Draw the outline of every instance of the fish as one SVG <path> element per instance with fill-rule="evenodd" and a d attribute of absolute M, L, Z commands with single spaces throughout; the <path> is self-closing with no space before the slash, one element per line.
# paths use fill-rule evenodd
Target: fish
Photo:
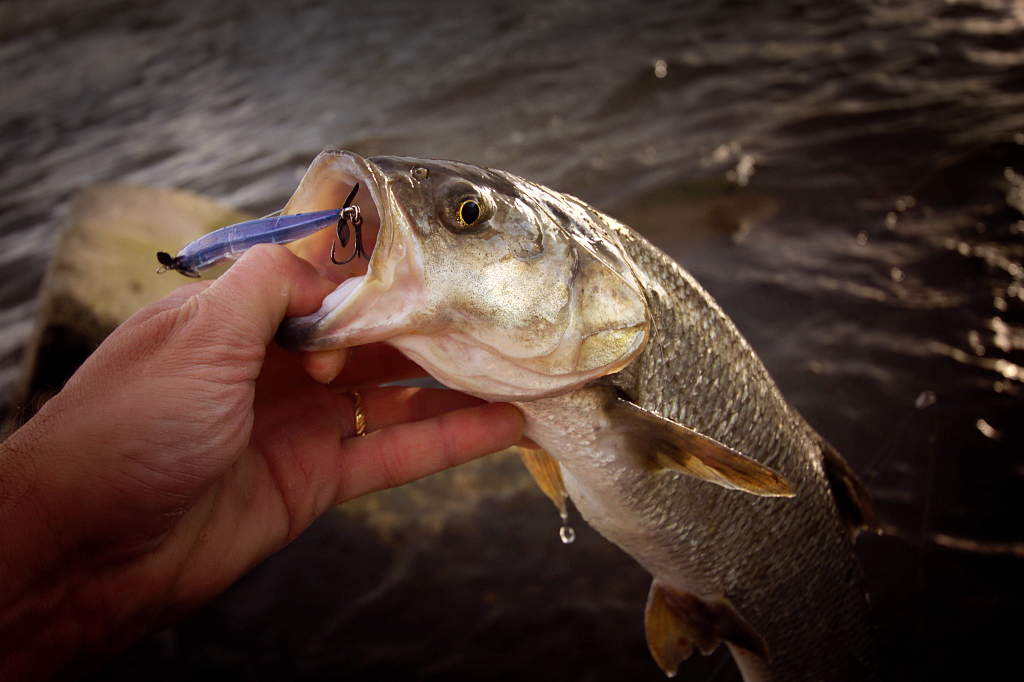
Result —
<path fill-rule="evenodd" d="M 316 157 L 282 212 L 286 215 L 338 208 L 346 197 L 359 207 L 369 257 L 338 266 L 324 257 L 331 231 L 316 233 L 289 246 L 339 284 L 314 314 L 284 320 L 276 337 L 282 346 L 307 352 L 382 342 L 395 347 L 445 386 L 491 401 L 510 401 L 523 412 L 531 447 L 524 450 L 524 462 L 564 517 L 567 497 L 587 523 L 626 552 L 653 576 L 643 624 L 655 663 L 670 677 L 695 650 L 707 654 L 725 643 L 745 681 L 868 680 L 876 678 L 875 641 L 864 573 L 853 549 L 857 533 L 878 526 L 870 496 L 849 465 L 785 399 L 757 355 L 713 298 L 677 263 L 630 228 L 573 197 L 508 173 L 458 162 L 385 156 L 366 159 L 348 151 L 329 150 Z"/>

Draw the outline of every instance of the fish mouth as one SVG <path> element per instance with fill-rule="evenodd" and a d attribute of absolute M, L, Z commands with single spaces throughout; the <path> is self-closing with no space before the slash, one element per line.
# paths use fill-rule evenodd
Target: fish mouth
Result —
<path fill-rule="evenodd" d="M 275 338 L 282 347 L 305 351 L 340 348 L 385 340 L 405 331 L 410 325 L 409 319 L 422 304 L 423 278 L 422 262 L 416 242 L 411 236 L 391 189 L 394 180 L 372 161 L 348 151 L 328 150 L 317 156 L 282 212 L 287 214 L 343 208 L 358 183 L 358 188 L 351 198 L 361 220 L 349 220 L 346 244 L 341 244 L 337 230 L 325 230 L 290 244 L 288 248 L 312 264 L 321 275 L 340 285 L 323 300 L 320 310 L 308 316 L 285 319 Z M 368 260 L 357 251 L 361 248 L 369 256 Z"/>
<path fill-rule="evenodd" d="M 372 254 L 383 231 L 387 240 L 387 226 L 393 222 L 388 214 L 389 202 L 385 199 L 387 179 L 376 165 L 350 152 L 329 149 L 317 156 L 281 213 L 285 215 L 344 208 L 353 188 L 358 188 L 350 204 L 358 209 L 361 243 L 366 253 Z M 289 249 L 314 265 L 321 275 L 339 284 L 350 278 L 366 274 L 371 263 L 359 255 L 343 265 L 332 262 L 331 250 L 338 238 L 335 230 L 324 230 L 288 245 Z M 345 259 L 356 247 L 353 220 L 348 220 L 346 245 L 338 244 L 336 258 Z"/>

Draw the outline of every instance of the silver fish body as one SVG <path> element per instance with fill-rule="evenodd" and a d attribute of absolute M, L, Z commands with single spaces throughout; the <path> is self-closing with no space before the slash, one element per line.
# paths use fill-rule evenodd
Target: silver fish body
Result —
<path fill-rule="evenodd" d="M 315 315 L 286 321 L 278 335 L 284 345 L 311 350 L 383 341 L 396 346 L 446 385 L 489 399 L 514 401 L 527 417 L 527 435 L 558 463 L 537 479 L 557 503 L 560 489 L 567 492 L 587 522 L 644 566 L 654 577 L 647 609 L 647 636 L 656 661 L 669 676 L 694 649 L 707 653 L 725 642 L 746 680 L 866 680 L 874 677 L 874 646 L 863 576 L 853 550 L 853 535 L 873 519 L 867 495 L 845 463 L 784 399 L 755 353 L 723 312 L 686 271 L 630 229 L 578 200 L 508 174 L 458 163 L 386 157 L 365 160 L 346 152 L 326 152 L 314 162 L 285 213 L 329 209 L 358 181 L 369 189 L 362 210 L 377 238 L 367 273 L 344 281 Z M 322 264 L 322 244 L 299 248 L 303 255 Z"/>
<path fill-rule="evenodd" d="M 644 351 L 609 382 L 641 407 L 688 426 L 754 458 L 782 475 L 795 490 L 795 498 L 746 495 L 690 477 L 642 469 L 618 458 L 596 467 L 593 449 L 568 445 L 558 448 L 567 490 L 585 519 L 644 566 L 656 579 L 677 590 L 696 594 L 711 604 L 724 597 L 764 640 L 771 657 L 767 663 L 730 643 L 745 680 L 865 680 L 874 678 L 874 641 L 862 570 L 853 552 L 851 529 L 869 520 L 857 516 L 863 493 L 847 477 L 831 448 L 786 401 L 754 352 L 722 310 L 680 266 L 626 227 L 613 228 L 646 280 L 653 319 L 659 320 Z M 546 433 L 562 433 L 594 399 L 583 390 L 563 397 L 518 404 Z M 850 509 L 854 519 L 842 517 L 833 488 Z"/>

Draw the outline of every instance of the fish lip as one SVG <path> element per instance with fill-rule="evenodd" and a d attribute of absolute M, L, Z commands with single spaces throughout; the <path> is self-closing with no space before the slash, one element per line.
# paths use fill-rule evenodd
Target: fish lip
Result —
<path fill-rule="evenodd" d="M 364 330 L 356 342 L 328 332 L 360 303 L 391 287 L 399 261 L 416 260 L 410 257 L 415 249 L 415 240 L 402 239 L 400 213 L 393 198 L 390 186 L 393 180 L 372 161 L 350 151 L 326 150 L 315 159 L 295 194 L 283 210 L 285 214 L 309 209 L 295 205 L 311 172 L 320 164 L 334 164 L 335 168 L 367 188 L 379 218 L 379 230 L 370 256 L 366 275 L 345 278 L 324 300 L 319 310 L 310 315 L 285 319 L 279 327 L 275 339 L 282 347 L 302 351 L 314 351 L 367 343 L 386 338 L 391 329 L 389 325 L 379 323 L 374 338 L 369 338 Z M 414 265 L 411 276 L 422 278 L 422 270 Z"/>
<path fill-rule="evenodd" d="M 380 219 L 380 232 L 390 231 L 393 221 L 393 213 L 388 190 L 389 181 L 385 173 L 373 162 L 349 151 L 333 149 L 329 149 L 320 153 L 311 165 L 310 170 L 324 165 L 335 164 L 346 174 L 350 176 L 368 190 Z M 282 214 L 289 214 L 307 211 L 321 206 L 304 205 L 299 207 L 298 203 L 304 199 L 302 193 L 307 180 L 316 181 L 307 172 L 295 193 L 283 209 Z M 340 206 L 328 206 L 325 208 L 343 208 Z M 380 234 L 378 234 L 378 244 L 380 241 Z"/>
<path fill-rule="evenodd" d="M 351 166 L 354 171 L 353 175 L 368 189 L 379 218 L 379 227 L 377 236 L 371 252 L 367 269 L 367 275 L 376 268 L 382 266 L 396 235 L 394 213 L 390 199 L 389 180 L 382 170 L 371 161 L 351 152 L 336 150 L 330 150 L 321 154 L 337 154 L 339 160 Z"/>

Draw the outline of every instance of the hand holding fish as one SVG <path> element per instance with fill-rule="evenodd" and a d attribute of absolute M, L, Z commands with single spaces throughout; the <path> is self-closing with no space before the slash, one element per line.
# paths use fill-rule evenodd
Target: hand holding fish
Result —
<path fill-rule="evenodd" d="M 338 374 L 333 386 L 375 385 L 408 375 L 412 366 L 390 349 L 371 345 L 353 351 L 338 375 L 341 354 L 302 357 L 270 342 L 282 318 L 313 313 L 336 284 L 319 277 L 311 266 L 280 247 L 257 246 L 217 281 L 192 283 L 134 315 L 100 347 L 60 392 L 0 448 L 0 679 L 46 679 L 59 672 L 90 667 L 219 594 L 247 570 L 291 541 L 328 507 L 371 491 L 397 485 L 515 443 L 522 436 L 523 416 L 508 404 L 488 404 L 457 392 L 391 387 L 359 389 L 368 436 L 357 438 L 352 394 L 312 380 L 303 363 L 318 377 Z"/>

